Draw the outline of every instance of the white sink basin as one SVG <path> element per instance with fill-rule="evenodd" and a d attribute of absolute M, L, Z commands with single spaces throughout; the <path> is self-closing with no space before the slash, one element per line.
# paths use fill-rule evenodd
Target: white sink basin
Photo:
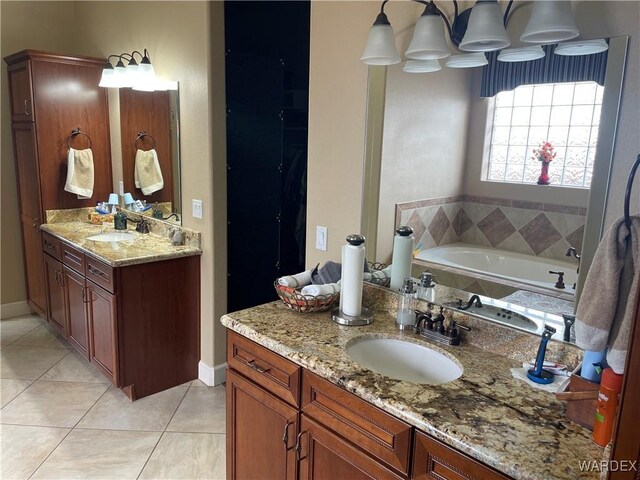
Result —
<path fill-rule="evenodd" d="M 94 235 L 86 238 L 86 240 L 89 240 L 101 242 L 111 242 L 134 241 L 135 237 L 132 233 L 126 232 L 106 232 L 100 234 Z"/>
<path fill-rule="evenodd" d="M 360 365 L 388 377 L 415 383 L 430 384 L 440 384 L 452 381 L 460 377 L 463 372 L 462 367 L 448 357 L 439 352 L 424 346 L 402 340 L 383 338 L 359 338 L 348 344 L 346 348 L 347 354 Z"/>

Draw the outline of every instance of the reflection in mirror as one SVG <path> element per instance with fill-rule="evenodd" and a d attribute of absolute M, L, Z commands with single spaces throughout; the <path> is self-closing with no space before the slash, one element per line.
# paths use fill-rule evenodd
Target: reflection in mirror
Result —
<path fill-rule="evenodd" d="M 472 294 L 479 294 L 486 308 L 469 309 L 469 313 L 505 323 L 501 308 L 514 313 L 509 320 L 517 328 L 539 330 L 544 321 L 554 325 L 560 334 L 565 329 L 562 314 L 572 314 L 576 285 L 578 294 L 602 233 L 605 204 L 628 37 L 610 38 L 604 90 L 571 84 L 571 95 L 554 95 L 569 104 L 556 106 L 536 95 L 536 87 L 526 86 L 524 95 L 509 93 L 499 106 L 495 98 L 480 98 L 482 71 L 444 69 L 436 73 L 413 75 L 402 72 L 401 66 L 387 66 L 381 153 L 373 159 L 380 162 L 380 186 L 365 193 L 365 215 L 367 205 L 377 206 L 378 221 L 373 240 L 376 252 L 368 252 L 369 260 L 386 263 L 391 259 L 393 232 L 400 224 L 414 228 L 416 253 L 411 275 L 415 278 L 428 269 L 438 283 L 433 303 L 456 308 L 460 299 L 465 305 Z M 551 185 L 536 185 L 536 181 L 542 166 L 533 156 L 533 151 L 552 134 L 563 163 L 550 164 Z M 587 131 L 586 138 L 571 138 L 572 124 L 564 121 L 567 108 L 578 111 L 576 130 Z M 533 116 L 547 110 L 547 128 L 542 134 Z M 511 123 L 503 125 L 500 108 L 509 109 Z M 585 91 L 593 92 L 590 106 L 583 109 Z M 585 154 L 584 161 L 576 158 L 578 151 Z M 493 126 L 509 127 L 495 132 Z M 564 130 L 564 139 L 556 134 Z M 365 225 L 363 231 L 373 232 Z"/>
<path fill-rule="evenodd" d="M 181 208 L 178 95 L 178 91 L 159 91 L 149 92 L 123 88 L 119 91 L 122 171 L 125 192 L 130 193 L 134 200 L 139 200 L 147 211 L 156 218 L 167 219 L 180 223 Z M 139 205 L 134 209 L 141 209 Z"/>

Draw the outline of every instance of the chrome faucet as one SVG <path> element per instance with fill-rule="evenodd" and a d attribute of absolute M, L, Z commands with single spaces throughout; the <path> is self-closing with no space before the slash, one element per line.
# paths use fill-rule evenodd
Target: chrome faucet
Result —
<path fill-rule="evenodd" d="M 467 310 L 473 306 L 475 305 L 478 309 L 483 307 L 483 305 L 479 296 L 474 294 L 469 300 L 467 304 L 466 305 L 462 305 L 462 300 L 459 300 L 458 307 L 459 310 Z"/>

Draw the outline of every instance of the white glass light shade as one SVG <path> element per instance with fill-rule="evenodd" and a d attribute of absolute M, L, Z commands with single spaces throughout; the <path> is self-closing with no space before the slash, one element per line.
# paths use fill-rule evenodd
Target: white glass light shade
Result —
<path fill-rule="evenodd" d="M 438 60 L 434 59 L 427 60 L 409 60 L 405 63 L 403 67 L 403 71 L 407 73 L 428 73 L 435 72 L 441 70 L 441 66 Z"/>
<path fill-rule="evenodd" d="M 571 6 L 571 2 L 567 0 L 539 0 L 534 2 L 530 18 L 525 29 L 520 38 L 521 42 L 543 44 L 560 42 L 578 37 L 579 31 L 575 23 L 572 13 Z"/>
<path fill-rule="evenodd" d="M 411 41 L 405 55 L 408 59 L 421 60 L 439 59 L 447 57 L 451 55 L 445 38 L 444 23 L 438 15 L 427 14 L 421 16 L 415 26 Z"/>
<path fill-rule="evenodd" d="M 488 60 L 483 52 L 475 52 L 477 53 L 472 53 L 456 55 L 453 55 L 447 59 L 446 66 L 450 68 L 469 68 L 480 67 L 488 64 Z"/>
<path fill-rule="evenodd" d="M 377 24 L 379 25 L 373 25 L 369 32 L 366 46 L 360 60 L 367 65 L 392 65 L 400 62 L 400 56 L 397 49 L 395 41 L 395 36 L 391 25 Z"/>
<path fill-rule="evenodd" d="M 486 2 L 478 1 L 472 9 L 469 19 L 467 30 L 459 46 L 459 50 L 474 52 L 481 52 L 494 51 L 509 47 L 511 43 L 507 35 L 503 22 L 503 13 L 501 8 L 497 2 Z"/>
<path fill-rule="evenodd" d="M 554 55 L 575 56 L 595 54 L 608 50 L 608 43 L 603 39 L 596 39 L 592 40 L 576 41 L 562 43 L 556 46 L 554 50 Z"/>
<path fill-rule="evenodd" d="M 114 67 L 113 84 L 116 88 L 123 88 L 131 86 L 129 78 L 127 74 L 126 67 L 122 66 L 123 67 L 118 66 Z"/>
<path fill-rule="evenodd" d="M 508 48 L 501 51 L 500 52 L 496 60 L 503 62 L 520 62 L 536 60 L 544 57 L 545 53 L 540 45 L 533 45 L 535 46 L 530 46 L 515 48 Z"/>
<path fill-rule="evenodd" d="M 149 63 L 142 63 L 138 65 L 138 69 L 136 81 L 132 86 L 133 90 L 146 91 L 154 91 L 158 82 L 153 65 Z"/>
<path fill-rule="evenodd" d="M 114 80 L 115 73 L 113 68 L 103 68 L 101 79 L 99 83 L 99 87 L 108 88 L 117 88 L 118 86 Z"/>

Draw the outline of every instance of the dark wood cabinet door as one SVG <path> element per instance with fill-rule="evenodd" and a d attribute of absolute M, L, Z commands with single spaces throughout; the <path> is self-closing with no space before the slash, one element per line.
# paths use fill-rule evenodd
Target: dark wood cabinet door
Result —
<path fill-rule="evenodd" d="M 399 479 L 403 478 L 372 459 L 364 453 L 343 439 L 307 417 L 303 413 L 301 421 L 299 441 L 300 459 L 299 465 L 300 471 L 300 480 L 339 480 L 362 479 Z"/>
<path fill-rule="evenodd" d="M 296 479 L 296 461 L 294 447 L 296 440 L 298 421 L 297 410 L 231 370 L 227 370 L 227 478 L 233 480 Z"/>
<path fill-rule="evenodd" d="M 68 340 L 82 355 L 88 358 L 88 330 L 87 326 L 85 279 L 84 277 L 65 265 L 63 268 L 64 274 L 64 282 L 67 301 L 66 306 L 66 315 L 68 323 Z"/>
<path fill-rule="evenodd" d="M 441 480 L 506 480 L 510 478 L 447 446 L 421 432 L 416 431 L 414 445 L 413 468 L 411 479 L 420 480 L 434 479 Z"/>
<path fill-rule="evenodd" d="M 37 219 L 32 219 L 25 216 L 21 216 L 23 240 L 25 270 L 27 294 L 27 299 L 31 307 L 40 315 L 46 319 L 46 291 L 44 275 L 44 263 L 41 242 L 42 242 Z"/>
<path fill-rule="evenodd" d="M 90 361 L 96 365 L 117 386 L 117 358 L 116 311 L 116 297 L 92 282 L 87 281 L 89 340 L 90 338 Z"/>
<path fill-rule="evenodd" d="M 39 176 L 39 172 L 35 132 L 35 126 L 31 123 L 13 124 L 13 133 L 14 151 L 16 162 L 20 213 L 25 216 L 42 223 Z"/>
<path fill-rule="evenodd" d="M 9 80 L 10 95 L 11 117 L 12 121 L 34 121 L 34 112 L 32 96 L 32 85 L 30 67 L 29 61 L 24 61 L 17 64 L 11 65 L 8 70 Z"/>
<path fill-rule="evenodd" d="M 44 272 L 47 291 L 47 319 L 63 336 L 67 337 L 67 332 L 65 312 L 65 301 L 63 273 L 62 263 L 54 258 L 45 254 L 44 257 Z"/>

